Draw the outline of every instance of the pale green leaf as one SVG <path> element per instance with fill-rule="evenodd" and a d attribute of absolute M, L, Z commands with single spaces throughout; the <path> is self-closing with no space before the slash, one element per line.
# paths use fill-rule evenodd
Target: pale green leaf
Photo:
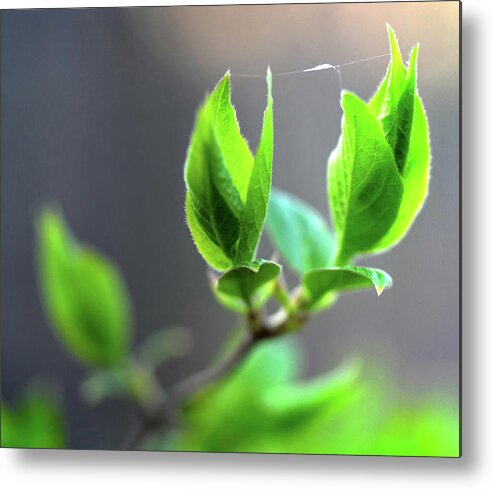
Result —
<path fill-rule="evenodd" d="M 409 65 L 406 71 L 393 31 L 389 29 L 392 57 L 386 77 L 369 103 L 370 110 L 381 120 L 382 124 L 391 125 L 394 129 L 394 134 L 398 134 L 401 144 L 394 145 L 394 154 L 399 167 L 403 181 L 403 196 L 400 208 L 394 223 L 385 236 L 373 248 L 373 252 L 381 252 L 397 244 L 407 233 L 424 203 L 428 192 L 430 165 L 430 149 L 428 124 L 423 104 L 416 90 L 418 45 L 414 47 L 410 56 Z M 389 77 L 394 71 L 398 73 L 393 77 Z"/>
<path fill-rule="evenodd" d="M 387 74 L 383 82 L 369 104 L 370 109 L 378 118 L 382 126 L 386 138 L 393 151 L 396 163 L 401 173 L 405 167 L 408 152 L 413 121 L 416 89 L 416 70 L 418 50 L 418 46 L 414 47 L 411 53 L 409 64 L 409 70 L 405 68 L 394 31 L 388 26 L 389 39 L 391 52 L 391 58 Z"/>
<path fill-rule="evenodd" d="M 326 221 L 318 211 L 306 203 L 291 194 L 272 188 L 267 219 L 267 230 L 275 248 L 279 251 L 282 257 L 296 272 L 301 273 L 317 268 L 323 268 L 329 266 L 333 257 L 334 243 Z"/>
<path fill-rule="evenodd" d="M 319 301 L 325 301 L 327 296 L 337 292 L 363 288 L 374 287 L 379 296 L 384 290 L 392 285 L 392 279 L 387 273 L 379 269 L 362 267 L 348 266 L 336 267 L 314 270 L 308 272 L 302 276 L 302 303 L 305 308 L 310 309 L 318 309 Z"/>
<path fill-rule="evenodd" d="M 126 370 L 127 369 L 112 369 L 98 370 L 89 374 L 82 382 L 80 386 L 80 393 L 86 403 L 95 406 L 110 399 L 130 397 L 130 387 Z"/>
<path fill-rule="evenodd" d="M 388 249 L 399 243 L 406 235 L 424 204 L 428 193 L 431 155 L 430 150 L 428 123 L 421 99 L 417 95 L 415 101 L 414 118 L 406 164 L 402 173 L 403 185 L 403 196 L 400 208 L 394 223 L 385 236 L 374 246 L 373 251 L 380 252 Z"/>
<path fill-rule="evenodd" d="M 192 340 L 190 331 L 185 326 L 173 326 L 155 331 L 148 336 L 137 349 L 136 356 L 139 363 L 151 369 L 155 369 L 165 362 L 177 358 L 184 357 L 191 349 Z"/>
<path fill-rule="evenodd" d="M 354 255 L 369 252 L 387 233 L 396 218 L 402 198 L 403 186 L 392 152 L 386 140 L 381 126 L 366 104 L 355 95 L 349 92 L 344 92 L 342 98 L 342 106 L 344 113 L 342 124 L 342 133 L 337 146 L 329 158 L 328 171 L 328 187 L 330 204 L 338 245 L 336 264 L 344 266 Z"/>

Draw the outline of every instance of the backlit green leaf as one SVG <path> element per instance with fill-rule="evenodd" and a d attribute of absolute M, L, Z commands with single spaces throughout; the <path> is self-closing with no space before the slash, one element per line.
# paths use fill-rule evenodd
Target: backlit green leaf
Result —
<path fill-rule="evenodd" d="M 106 258 L 91 248 L 79 244 L 72 236 L 61 216 L 54 212 L 46 210 L 41 216 L 38 226 L 38 258 L 40 283 L 45 310 L 58 335 L 70 352 L 80 360 L 91 365 L 119 365 L 127 358 L 131 334 L 131 318 L 128 293 L 122 276 L 117 268 Z"/>
<path fill-rule="evenodd" d="M 317 268 L 323 268 L 329 266 L 333 257 L 334 243 L 326 221 L 318 211 L 301 200 L 292 195 L 276 189 L 272 189 L 267 220 L 267 229 L 274 246 L 280 253 L 282 257 L 296 272 L 301 273 Z"/>
<path fill-rule="evenodd" d="M 267 290 L 272 291 L 281 271 L 281 266 L 273 262 L 259 259 L 251 263 L 238 266 L 227 272 L 220 277 L 217 282 L 217 293 L 239 302 L 245 306 L 245 310 L 259 307 L 271 295 L 264 292 Z"/>
<path fill-rule="evenodd" d="M 384 290 L 392 285 L 392 279 L 387 273 L 379 269 L 362 267 L 345 266 L 314 270 L 308 272 L 302 276 L 302 292 L 303 302 L 307 309 L 317 309 L 320 301 L 324 301 L 327 295 L 340 291 L 365 288 L 374 286 L 379 296 Z"/>
<path fill-rule="evenodd" d="M 218 270 L 224 271 L 239 263 L 253 261 L 265 219 L 269 196 L 272 171 L 273 132 L 272 113 L 271 77 L 268 73 L 268 103 L 264 118 L 264 125 L 255 160 L 240 132 L 235 112 L 230 100 L 230 76 L 228 72 L 218 84 L 212 94 L 207 97 L 198 112 L 188 151 L 185 167 L 185 181 L 187 190 L 186 203 L 187 221 L 197 248 L 209 265 Z"/>
<path fill-rule="evenodd" d="M 329 158 L 328 171 L 328 186 L 330 205 L 336 233 L 338 250 L 335 264 L 344 265 L 355 255 L 369 252 L 387 233 L 396 218 L 402 198 L 403 186 L 392 151 L 386 140 L 381 126 L 366 104 L 354 94 L 344 91 L 342 98 L 342 106 L 344 113 L 342 121 L 342 133 L 337 146 Z"/>
<path fill-rule="evenodd" d="M 265 221 L 269 202 L 272 178 L 273 146 L 274 142 L 273 113 L 272 82 L 272 76 L 269 68 L 266 78 L 268 90 L 267 101 L 267 107 L 264 114 L 263 127 L 250 180 L 243 218 L 241 224 L 236 263 L 247 262 L 254 259 Z"/>
<path fill-rule="evenodd" d="M 369 103 L 369 107 L 378 118 L 382 126 L 386 138 L 393 151 L 396 163 L 401 173 L 405 167 L 407 156 L 413 120 L 414 105 L 416 89 L 416 66 L 418 49 L 417 45 L 412 51 L 408 70 L 405 68 L 394 31 L 388 25 L 391 59 L 387 74 L 377 93 Z"/>
<path fill-rule="evenodd" d="M 204 243 L 198 250 L 203 254 L 215 249 L 208 244 L 209 240 L 230 261 L 235 255 L 235 247 L 239 232 L 240 219 L 243 211 L 239 193 L 233 185 L 231 177 L 228 171 L 215 132 L 214 125 L 209 108 L 207 104 L 199 110 L 185 165 L 185 179 L 187 186 L 186 210 L 189 227 L 196 243 Z M 205 259 L 212 265 L 223 260 L 222 256 L 204 255 Z"/>
<path fill-rule="evenodd" d="M 430 149 L 428 124 L 424 108 L 416 87 L 418 46 L 413 48 L 407 70 L 403 64 L 401 55 L 393 32 L 389 27 L 389 34 L 392 57 L 386 77 L 369 103 L 370 109 L 379 119 L 384 127 L 389 125 L 394 131 L 386 135 L 392 146 L 392 134 L 398 134 L 397 143 L 393 145 L 396 160 L 400 169 L 403 182 L 403 196 L 401 205 L 394 223 L 388 232 L 373 248 L 374 253 L 383 251 L 397 244 L 407 233 L 424 203 L 428 192 L 430 164 Z"/>
<path fill-rule="evenodd" d="M 234 186 L 237 190 L 243 203 L 247 200 L 248 185 L 254 164 L 254 159 L 246 141 L 241 134 L 234 107 L 231 102 L 230 74 L 228 71 L 211 95 L 210 99 L 208 103 L 215 129 L 215 133 L 224 159 L 225 164 L 230 175 Z"/>

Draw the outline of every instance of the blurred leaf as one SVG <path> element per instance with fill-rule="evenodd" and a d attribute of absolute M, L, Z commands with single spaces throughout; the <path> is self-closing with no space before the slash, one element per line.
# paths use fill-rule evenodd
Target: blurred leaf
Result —
<path fill-rule="evenodd" d="M 290 194 L 276 189 L 272 189 L 267 220 L 267 229 L 274 246 L 280 253 L 283 258 L 293 269 L 300 274 L 316 268 L 323 268 L 330 265 L 333 254 L 334 243 L 325 220 L 318 211 L 301 200 Z"/>
<path fill-rule="evenodd" d="M 392 152 L 386 140 L 381 126 L 366 104 L 352 93 L 344 92 L 342 98 L 342 106 L 344 113 L 342 124 L 342 133 L 337 146 L 329 158 L 328 171 L 328 183 L 330 204 L 338 245 L 336 265 L 344 265 L 355 255 L 371 251 L 376 244 L 384 237 L 394 222 L 401 202 L 403 186 Z"/>
<path fill-rule="evenodd" d="M 457 456 L 459 443 L 458 432 L 458 418 L 453 402 L 437 401 L 425 403 L 416 398 L 412 405 L 398 402 L 390 394 L 392 387 L 384 376 L 373 374 L 368 378 L 369 367 L 362 368 L 356 361 L 346 363 L 334 371 L 313 380 L 296 380 L 299 375 L 299 351 L 289 337 L 261 344 L 237 371 L 221 384 L 195 400 L 186 411 L 182 420 L 182 430 L 154 440 L 147 448 L 166 450 L 237 452 L 297 453 L 376 455 Z"/>
<path fill-rule="evenodd" d="M 80 386 L 80 391 L 82 396 L 88 404 L 97 405 L 108 400 L 118 398 L 130 398 L 140 406 L 145 408 L 153 404 L 158 388 L 154 375 L 152 370 L 135 362 L 131 362 L 126 366 L 118 368 L 99 370 L 90 373 L 83 381 Z"/>
<path fill-rule="evenodd" d="M 122 369 L 100 370 L 90 373 L 83 381 L 80 386 L 80 391 L 82 396 L 87 403 L 93 405 L 97 405 L 107 400 L 115 398 L 127 398 L 130 394 L 130 385 L 126 369 Z"/>
<path fill-rule="evenodd" d="M 355 396 L 359 392 L 357 381 L 361 371 L 361 361 L 353 360 L 343 364 L 334 370 L 317 378 L 308 381 L 278 386 L 270 390 L 263 396 L 263 400 L 269 412 L 281 422 L 291 427 L 294 423 L 307 422 L 308 418 L 318 415 L 327 404 L 331 403 L 333 407 L 344 405 L 348 402 L 352 402 Z"/>
<path fill-rule="evenodd" d="M 392 279 L 387 273 L 379 269 L 362 267 L 346 266 L 314 270 L 310 271 L 303 275 L 302 280 L 302 291 L 305 307 L 309 309 L 317 308 L 319 302 L 324 300 L 327 295 L 339 291 L 365 288 L 373 286 L 379 295 L 387 288 L 392 285 Z"/>
<path fill-rule="evenodd" d="M 259 259 L 247 264 L 238 266 L 220 276 L 217 281 L 216 292 L 221 301 L 228 307 L 233 308 L 239 312 L 243 312 L 252 308 L 259 308 L 268 298 L 273 289 L 281 271 L 281 266 L 273 262 L 261 259 Z"/>
<path fill-rule="evenodd" d="M 42 214 L 38 224 L 38 258 L 40 282 L 45 309 L 57 333 L 70 352 L 81 361 L 90 365 L 118 365 L 124 362 L 128 354 L 131 332 L 131 318 L 128 293 L 124 281 L 117 268 L 107 259 L 91 248 L 79 244 L 72 236 L 61 216 L 53 211 L 46 210 Z"/>
<path fill-rule="evenodd" d="M 272 76 L 269 68 L 266 77 L 268 90 L 267 99 L 267 107 L 264 113 L 263 127 L 248 188 L 247 198 L 243 217 L 241 222 L 236 263 L 249 262 L 254 259 L 266 219 L 271 189 L 273 154 L 274 134 L 272 84 Z"/>
<path fill-rule="evenodd" d="M 1 414 L 1 446 L 15 448 L 62 448 L 66 446 L 65 423 L 63 417 L 58 394 L 50 386 L 42 385 L 31 385 L 23 392 L 18 400 L 12 406 L 2 403 Z"/>
<path fill-rule="evenodd" d="M 408 456 L 458 457 L 460 444 L 459 421 L 458 411 L 452 407 L 452 403 L 437 399 L 432 403 L 426 402 L 411 409 L 404 406 L 398 406 L 391 411 L 383 426 L 374 449 L 374 454 Z"/>
<path fill-rule="evenodd" d="M 218 270 L 224 271 L 243 261 L 251 261 L 254 257 L 265 219 L 269 195 L 272 170 L 272 151 L 273 143 L 271 77 L 268 73 L 268 104 L 264 117 L 264 126 L 255 160 L 240 132 L 235 112 L 230 99 L 230 76 L 229 71 L 218 84 L 211 95 L 208 95 L 198 112 L 185 163 L 185 181 L 187 189 L 186 204 L 187 221 L 197 248 L 209 265 Z"/>
<path fill-rule="evenodd" d="M 189 330 L 183 326 L 175 326 L 155 331 L 145 339 L 138 349 L 136 355 L 139 362 L 152 370 L 155 369 L 168 360 L 185 356 L 191 349 L 192 338 Z"/>

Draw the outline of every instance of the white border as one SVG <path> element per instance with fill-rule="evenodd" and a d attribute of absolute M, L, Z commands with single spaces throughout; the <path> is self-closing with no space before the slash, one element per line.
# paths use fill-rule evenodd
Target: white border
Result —
<path fill-rule="evenodd" d="M 463 7 L 463 138 L 463 375 L 463 458 L 458 460 L 351 457 L 184 454 L 54 451 L 30 451 L 0 450 L 0 483 L 2 487 L 81 488 L 115 487 L 119 489 L 152 488 L 169 489 L 188 488 L 271 488 L 296 489 L 312 487 L 400 489 L 420 487 L 447 488 L 493 487 L 493 356 L 492 284 L 493 211 L 491 183 L 493 179 L 493 154 L 491 143 L 493 131 L 492 104 L 493 79 L 492 74 L 493 20 L 491 2 L 483 0 L 463 0 Z M 208 4 L 208 2 L 188 1 L 161 2 L 151 1 L 46 1 L 0 0 L 0 8 L 17 8 L 162 5 L 169 4 Z M 229 2 L 216 0 L 215 5 Z M 241 3 L 263 3 L 245 0 Z"/>

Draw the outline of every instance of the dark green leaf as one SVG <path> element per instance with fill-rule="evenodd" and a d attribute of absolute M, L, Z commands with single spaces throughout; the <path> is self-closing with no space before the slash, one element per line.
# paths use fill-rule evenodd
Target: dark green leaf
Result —
<path fill-rule="evenodd" d="M 318 309 L 319 303 L 324 302 L 327 296 L 336 292 L 347 290 L 374 287 L 379 295 L 387 288 L 392 285 L 392 279 L 387 273 L 381 270 L 372 268 L 348 266 L 315 270 L 305 273 L 302 278 L 302 291 L 303 303 L 307 309 Z"/>
<path fill-rule="evenodd" d="M 344 113 L 342 124 L 342 133 L 337 146 L 330 156 L 328 167 L 328 184 L 330 204 L 338 243 L 338 250 L 336 264 L 344 266 L 354 255 L 369 252 L 386 234 L 394 222 L 400 206 L 403 189 L 403 185 L 392 152 L 386 140 L 381 126 L 366 104 L 354 94 L 344 91 L 342 98 L 342 106 Z"/>
<path fill-rule="evenodd" d="M 232 265 L 232 261 L 215 242 L 210 239 L 208 235 L 203 229 L 196 216 L 192 206 L 190 194 L 187 193 L 185 205 L 187 221 L 193 239 L 198 250 L 210 266 L 218 270 L 228 270 Z"/>
<path fill-rule="evenodd" d="M 296 272 L 301 273 L 317 268 L 323 268 L 329 266 L 333 257 L 334 243 L 325 220 L 318 211 L 304 202 L 292 195 L 276 189 L 272 189 L 267 220 L 267 229 L 274 246 L 280 253 L 282 257 Z"/>
<path fill-rule="evenodd" d="M 219 144 L 215 135 L 214 122 L 210 114 L 210 108 L 207 104 L 199 110 L 185 165 L 185 179 L 187 186 L 186 210 L 188 223 L 196 244 L 204 242 L 206 246 L 199 247 L 200 253 L 209 252 L 214 249 L 208 245 L 209 241 L 222 251 L 222 256 L 203 256 L 212 265 L 218 261 L 222 261 L 224 256 L 230 261 L 234 256 L 236 242 L 238 238 L 242 206 L 238 191 L 233 185 L 231 177 L 227 169 Z"/>
<path fill-rule="evenodd" d="M 61 216 L 53 211 L 44 211 L 41 217 L 38 228 L 38 254 L 40 282 L 45 309 L 58 335 L 70 352 L 80 360 L 91 365 L 118 365 L 125 361 L 128 354 L 131 332 L 131 318 L 128 295 L 124 281 L 118 270 L 111 262 L 96 251 L 86 246 L 79 245 L 71 235 Z"/>

